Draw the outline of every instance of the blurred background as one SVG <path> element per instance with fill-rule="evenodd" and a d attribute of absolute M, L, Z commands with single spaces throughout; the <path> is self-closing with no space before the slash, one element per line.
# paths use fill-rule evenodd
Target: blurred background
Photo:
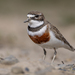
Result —
<path fill-rule="evenodd" d="M 0 0 L 0 51 L 1 55 L 3 53 L 4 55 L 4 53 L 8 55 L 11 54 L 13 55 L 15 52 L 15 57 L 18 50 L 19 49 L 22 51 L 26 51 L 24 50 L 31 52 L 32 56 L 33 55 L 35 54 L 38 58 L 39 57 L 38 55 L 39 53 L 41 58 L 43 55 L 43 51 L 42 48 L 33 43 L 28 36 L 27 31 L 27 24 L 28 23 L 24 24 L 24 20 L 28 19 L 27 18 L 27 13 L 33 10 L 35 11 L 36 10 L 42 12 L 43 12 L 43 15 L 44 13 L 46 19 L 58 28 L 59 28 L 60 31 L 70 43 L 71 45 L 75 47 L 75 0 Z M 62 54 L 66 55 L 67 51 L 70 52 L 67 54 L 71 53 L 70 55 L 72 54 L 71 52 L 67 50 L 65 52 L 65 49 L 61 49 L 61 50 L 59 48 L 58 55 L 60 56 L 59 58 L 61 57 L 61 53 L 62 51 Z M 53 55 L 53 51 L 51 50 L 47 50 L 49 51 L 48 56 Z M 14 48 L 17 48 L 18 48 L 16 51 L 16 49 L 14 51 Z M 20 55 L 22 54 L 19 55 L 21 56 L 24 54 Z M 67 58 L 69 56 L 68 54 Z M 9 47 L 9 51 L 8 49 Z M 12 50 L 12 54 L 11 52 Z M 32 53 L 33 52 L 35 53 Z M 42 53 L 42 56 L 41 55 Z"/>

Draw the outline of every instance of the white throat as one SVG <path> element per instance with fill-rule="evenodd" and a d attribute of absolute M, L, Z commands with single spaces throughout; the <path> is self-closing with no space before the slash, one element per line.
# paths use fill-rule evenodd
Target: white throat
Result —
<path fill-rule="evenodd" d="M 40 21 L 32 20 L 28 23 L 28 27 L 29 26 L 34 28 L 39 26 L 45 23 L 43 22 L 45 21 Z"/>

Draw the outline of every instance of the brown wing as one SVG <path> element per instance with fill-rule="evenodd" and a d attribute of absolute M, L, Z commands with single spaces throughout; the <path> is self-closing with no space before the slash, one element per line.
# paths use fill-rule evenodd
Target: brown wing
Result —
<path fill-rule="evenodd" d="M 50 30 L 54 32 L 56 38 L 57 38 L 62 41 L 70 47 L 70 50 L 74 51 L 75 50 L 68 42 L 60 32 L 55 26 L 48 22 L 50 26 Z"/>

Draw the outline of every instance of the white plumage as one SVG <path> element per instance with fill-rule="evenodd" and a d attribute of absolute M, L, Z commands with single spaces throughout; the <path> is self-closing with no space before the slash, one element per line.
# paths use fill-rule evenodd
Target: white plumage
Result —
<path fill-rule="evenodd" d="M 27 29 L 28 34 L 32 36 L 37 35 L 40 37 L 41 36 L 45 33 L 47 26 L 45 26 L 38 31 L 34 32 L 30 31 Z"/>
<path fill-rule="evenodd" d="M 54 33 L 50 30 L 49 34 L 50 32 L 50 40 L 48 42 L 40 44 L 41 47 L 44 48 L 52 49 L 54 48 L 58 49 L 57 48 L 63 47 L 67 49 L 70 49 L 70 47 L 62 41 L 56 38 Z"/>
<path fill-rule="evenodd" d="M 29 21 L 28 26 L 35 28 L 44 24 L 44 21 L 40 21 L 34 20 L 30 20 L 30 23 Z"/>

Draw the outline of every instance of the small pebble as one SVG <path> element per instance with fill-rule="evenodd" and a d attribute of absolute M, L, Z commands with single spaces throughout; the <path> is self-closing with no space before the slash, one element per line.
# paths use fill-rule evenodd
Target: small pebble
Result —
<path fill-rule="evenodd" d="M 0 75 L 9 75 L 9 69 L 1 68 L 0 69 Z"/>
<path fill-rule="evenodd" d="M 22 68 L 20 67 L 13 67 L 11 70 L 12 73 L 17 74 L 24 74 L 24 72 Z"/>
<path fill-rule="evenodd" d="M 29 72 L 29 67 L 28 69 L 26 66 L 25 71 Z"/>
<path fill-rule="evenodd" d="M 19 62 L 17 58 L 11 55 L 5 58 L 2 58 L 2 61 L 0 58 L 0 63 L 3 64 L 7 65 L 11 65 Z"/>
<path fill-rule="evenodd" d="M 59 68 L 59 70 L 72 72 L 73 71 L 75 71 L 75 65 L 73 64 L 67 64 L 69 65 L 65 65 L 63 68 Z"/>
<path fill-rule="evenodd" d="M 74 71 L 75 71 L 75 68 L 71 69 Z"/>

